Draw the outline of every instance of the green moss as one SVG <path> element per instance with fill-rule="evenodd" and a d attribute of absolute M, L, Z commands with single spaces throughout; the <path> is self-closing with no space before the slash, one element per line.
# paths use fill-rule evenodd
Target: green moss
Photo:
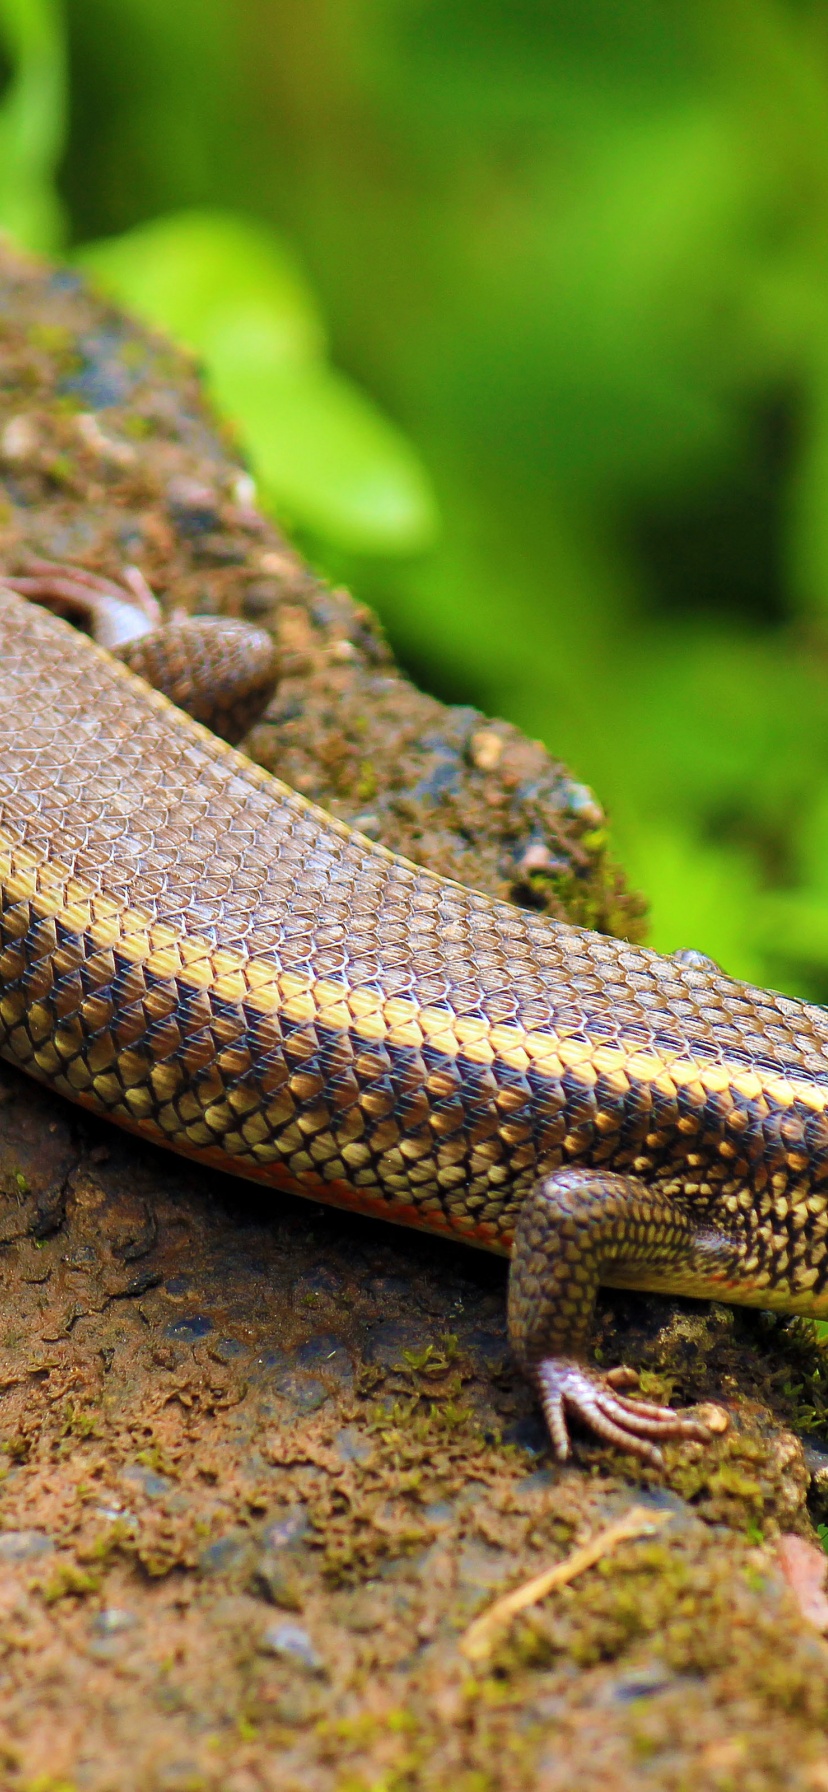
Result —
<path fill-rule="evenodd" d="M 354 796 L 357 801 L 362 802 L 370 801 L 375 797 L 378 787 L 376 768 L 370 760 L 365 760 L 360 764 L 359 773 L 354 788 Z"/>
<path fill-rule="evenodd" d="M 64 1408 L 64 1420 L 61 1435 L 84 1439 L 101 1436 L 101 1425 L 100 1416 L 93 1411 L 69 1401 Z"/>
<path fill-rule="evenodd" d="M 53 1576 L 41 1588 L 42 1597 L 48 1606 L 70 1597 L 84 1598 L 91 1594 L 97 1593 L 100 1587 L 100 1575 L 69 1563 L 60 1566 Z"/>
<path fill-rule="evenodd" d="M 708 1486 L 712 1494 L 726 1494 L 761 1509 L 764 1503 L 764 1496 L 761 1484 L 747 1474 L 735 1463 L 723 1464 L 709 1479 Z"/>
<path fill-rule="evenodd" d="M 74 353 L 75 344 L 71 330 L 67 327 L 53 322 L 39 321 L 31 321 L 28 326 L 27 333 L 29 342 L 33 347 L 43 351 L 58 360 Z"/>
<path fill-rule="evenodd" d="M 168 1478 L 173 1479 L 177 1477 L 177 1468 L 167 1452 L 157 1442 L 137 1452 L 134 1459 L 136 1463 Z"/>
<path fill-rule="evenodd" d="M 26 1781 L 21 1792 L 77 1792 L 75 1781 L 70 1781 L 62 1777 L 56 1777 L 50 1774 L 39 1774 L 33 1779 Z"/>

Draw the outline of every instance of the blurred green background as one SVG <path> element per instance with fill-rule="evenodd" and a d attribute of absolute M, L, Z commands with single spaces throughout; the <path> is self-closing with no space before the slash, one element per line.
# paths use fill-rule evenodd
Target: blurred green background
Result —
<path fill-rule="evenodd" d="M 808 0 L 284 0 L 0 0 L 4 83 L 0 116 L 0 223 L 30 246 L 71 254 L 113 292 L 196 348 L 248 454 L 267 502 L 317 564 L 378 607 L 401 661 L 437 694 L 510 717 L 567 759 L 609 806 L 618 853 L 651 900 L 653 944 L 704 948 L 734 973 L 828 1002 L 828 8 Z"/>

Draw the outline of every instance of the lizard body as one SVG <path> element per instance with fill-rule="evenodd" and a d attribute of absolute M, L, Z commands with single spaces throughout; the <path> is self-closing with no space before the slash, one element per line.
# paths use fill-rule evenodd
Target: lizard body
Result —
<path fill-rule="evenodd" d="M 653 1458 L 659 1436 L 704 1434 L 692 1419 L 621 1396 L 582 1360 L 597 1283 L 688 1294 L 806 1313 L 828 1312 L 828 1012 L 736 982 L 695 953 L 670 958 L 510 907 L 409 864 L 335 820 L 243 757 L 65 622 L 0 587 L 0 1053 L 70 1099 L 187 1156 L 261 1182 L 512 1254 L 510 1328 L 517 1354 L 538 1387 L 557 1450 L 566 1455 L 568 1412 L 615 1441 Z"/>

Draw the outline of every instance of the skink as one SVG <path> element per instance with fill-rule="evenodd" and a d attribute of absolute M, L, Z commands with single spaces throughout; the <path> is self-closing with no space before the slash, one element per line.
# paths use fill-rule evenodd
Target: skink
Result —
<path fill-rule="evenodd" d="M 558 1455 L 567 1455 L 572 1416 L 627 1450 L 657 1460 L 659 1439 L 707 1435 L 695 1420 L 622 1393 L 584 1357 L 597 1285 L 680 1293 L 804 1313 L 828 1312 L 828 1012 L 733 981 L 698 955 L 668 957 L 524 912 L 415 867 L 331 818 L 227 745 L 76 629 L 3 586 L 0 600 L 0 1053 L 68 1098 L 192 1159 L 280 1188 L 511 1255 L 509 1329 L 517 1357 L 537 1387 Z"/>

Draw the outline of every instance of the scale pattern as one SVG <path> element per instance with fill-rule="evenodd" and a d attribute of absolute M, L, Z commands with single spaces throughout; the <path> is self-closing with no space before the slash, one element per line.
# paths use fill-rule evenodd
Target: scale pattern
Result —
<path fill-rule="evenodd" d="M 179 1151 L 256 1179 L 508 1252 L 518 1210 L 538 1176 L 565 1166 L 603 1166 L 676 1194 L 737 1238 L 745 1300 L 769 1285 L 816 1298 L 828 1279 L 828 1016 L 822 1010 L 739 984 L 719 973 L 522 912 L 412 866 L 335 821 L 221 742 L 64 623 L 0 588 L 0 1052 L 72 1099 Z"/>
<path fill-rule="evenodd" d="M 238 741 L 258 716 L 274 686 L 277 674 L 276 646 L 266 632 L 230 618 L 186 617 L 168 621 L 162 628 L 135 637 L 117 649 L 117 658 L 156 690 L 227 741 Z"/>

